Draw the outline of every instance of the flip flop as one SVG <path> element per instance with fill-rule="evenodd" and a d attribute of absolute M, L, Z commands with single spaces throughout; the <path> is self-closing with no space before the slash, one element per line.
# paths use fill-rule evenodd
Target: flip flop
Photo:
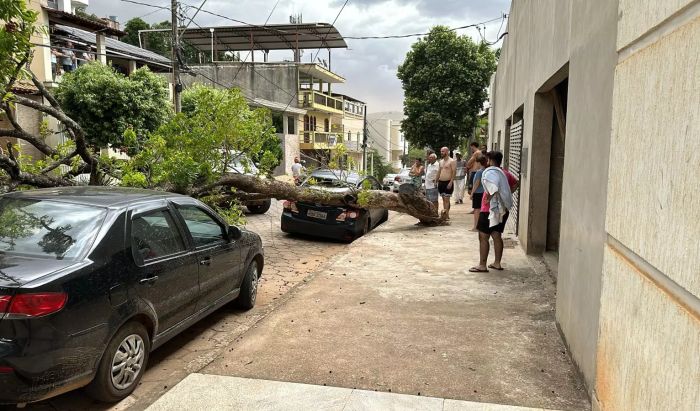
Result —
<path fill-rule="evenodd" d="M 496 267 L 492 264 L 487 267 L 490 268 L 494 269 L 498 271 L 502 271 L 505 269 L 502 267 Z"/>
<path fill-rule="evenodd" d="M 488 269 L 481 269 L 477 267 L 473 267 L 469 269 L 469 272 L 478 273 L 490 272 L 489 271 Z"/>

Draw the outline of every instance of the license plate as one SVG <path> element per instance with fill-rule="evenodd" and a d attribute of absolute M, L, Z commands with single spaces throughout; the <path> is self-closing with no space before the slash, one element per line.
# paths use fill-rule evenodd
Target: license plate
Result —
<path fill-rule="evenodd" d="M 325 220 L 327 219 L 327 213 L 313 210 L 308 210 L 307 212 L 307 216 L 313 218 Z"/>

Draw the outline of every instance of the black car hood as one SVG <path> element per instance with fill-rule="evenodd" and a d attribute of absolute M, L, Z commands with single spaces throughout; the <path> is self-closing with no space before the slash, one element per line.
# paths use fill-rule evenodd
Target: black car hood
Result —
<path fill-rule="evenodd" d="M 8 254 L 0 254 L 0 287 L 19 287 L 52 273 L 69 267 L 78 263 L 74 260 L 64 260 L 44 258 L 37 258 Z"/>

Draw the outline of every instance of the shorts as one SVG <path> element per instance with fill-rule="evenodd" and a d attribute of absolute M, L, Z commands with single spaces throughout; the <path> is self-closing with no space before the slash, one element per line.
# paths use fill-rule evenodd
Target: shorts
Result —
<path fill-rule="evenodd" d="M 481 193 L 473 193 L 472 196 L 472 208 L 475 209 L 481 209 L 482 202 L 483 196 L 483 192 Z"/>
<path fill-rule="evenodd" d="M 438 184 L 438 188 L 439 194 L 443 197 L 449 197 L 453 194 L 454 188 L 454 182 L 451 187 L 448 188 L 450 182 L 448 181 L 439 181 Z"/>
<path fill-rule="evenodd" d="M 503 233 L 505 229 L 505 226 L 509 216 L 509 212 L 506 212 L 501 223 L 493 227 L 489 227 L 489 212 L 480 212 L 479 219 L 477 225 L 477 229 L 478 231 L 489 235 L 494 232 Z"/>
<path fill-rule="evenodd" d="M 437 202 L 438 200 L 438 195 L 439 193 L 438 188 L 433 188 L 431 189 L 426 189 L 426 196 L 429 202 Z"/>

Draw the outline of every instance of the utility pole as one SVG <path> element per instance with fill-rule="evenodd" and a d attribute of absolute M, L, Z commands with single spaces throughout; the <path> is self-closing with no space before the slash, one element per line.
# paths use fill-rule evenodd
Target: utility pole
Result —
<path fill-rule="evenodd" d="M 373 156 L 371 152 L 370 160 L 371 166 L 371 170 L 370 175 L 374 176 L 374 154 Z"/>
<path fill-rule="evenodd" d="M 180 94 L 182 90 L 182 86 L 180 82 L 179 61 L 179 35 L 178 30 L 179 26 L 178 9 L 178 0 L 171 0 L 172 34 L 172 68 L 173 74 L 172 78 L 173 84 L 173 96 L 175 113 L 180 113 L 181 109 L 181 98 Z"/>

